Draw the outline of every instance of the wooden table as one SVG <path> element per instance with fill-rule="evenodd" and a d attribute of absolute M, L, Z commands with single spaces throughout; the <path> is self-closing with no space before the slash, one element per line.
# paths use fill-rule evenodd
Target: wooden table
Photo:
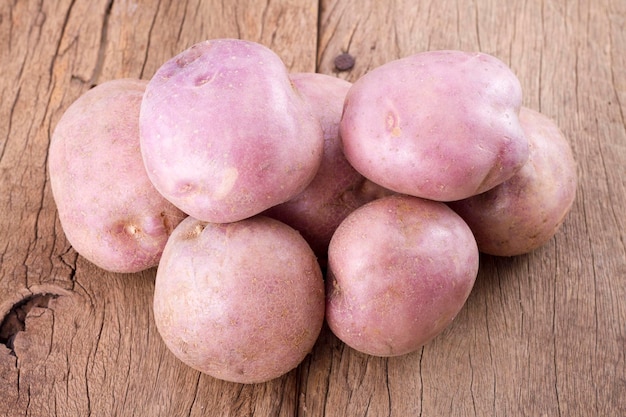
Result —
<path fill-rule="evenodd" d="M 346 0 L 206 1 L 140 0 L 3 0 L 0 4 L 0 288 L 0 416 L 613 416 L 626 415 L 626 40 L 626 0 L 422 0 L 366 1 Z M 454 323 L 439 337 L 414 354 L 387 359 L 366 356 L 349 349 L 325 329 L 313 351 L 297 369 L 276 380 L 260 385 L 239 385 L 218 381 L 184 366 L 167 351 L 154 326 L 151 307 L 155 270 L 131 275 L 105 273 L 76 254 L 63 235 L 49 183 L 46 157 L 52 131 L 67 106 L 92 86 L 109 79 L 125 77 L 150 78 L 162 62 L 199 40 L 233 36 L 260 42 L 280 54 L 291 71 L 319 71 L 353 81 L 379 64 L 416 52 L 435 49 L 481 50 L 501 58 L 516 72 L 525 91 L 524 104 L 555 119 L 571 143 L 578 165 L 579 183 L 577 199 L 561 230 L 547 245 L 527 255 L 511 258 L 482 257 L 480 271 L 473 293 Z M 353 70 L 337 73 L 332 60 L 345 50 L 357 58 Z"/>

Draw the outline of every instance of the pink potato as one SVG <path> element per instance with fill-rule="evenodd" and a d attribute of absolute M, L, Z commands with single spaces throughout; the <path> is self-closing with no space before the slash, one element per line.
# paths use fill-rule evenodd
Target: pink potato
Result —
<path fill-rule="evenodd" d="M 445 50 L 424 52 L 389 62 L 367 73 L 354 83 L 347 95 L 340 129 L 345 155 L 355 169 L 375 183 L 397 192 L 439 201 L 453 201 L 484 192 L 509 178 L 521 167 L 528 157 L 528 144 L 517 119 L 522 97 L 521 86 L 516 76 L 503 62 L 487 54 Z"/>
<path fill-rule="evenodd" d="M 541 246 L 550 240 L 557 232 L 571 208 L 575 199 L 577 184 L 576 164 L 569 143 L 553 120 L 534 110 L 524 107 L 520 111 L 520 121 L 529 141 L 530 153 L 528 161 L 513 177 L 494 188 L 482 194 L 449 204 L 468 224 L 475 235 L 480 250 L 485 253 L 498 256 L 512 256 L 527 253 Z"/>
<path fill-rule="evenodd" d="M 300 231 L 319 258 L 325 259 L 329 242 L 336 228 L 345 217 L 356 208 L 378 197 L 390 192 L 367 180 L 350 165 L 343 154 L 339 132 L 339 127 L 345 96 L 352 83 L 336 77 L 318 73 L 294 73 L 289 76 L 298 90 L 310 103 L 314 113 L 320 122 L 324 135 L 324 149 L 321 164 L 316 175 L 306 189 L 288 201 L 267 210 L 264 214 L 277 219 Z"/>
<path fill-rule="evenodd" d="M 157 271 L 154 296 L 154 315 L 157 328 L 167 346 L 176 357 L 189 366 L 218 379 L 241 383 L 258 383 L 279 377 L 296 367 L 311 350 L 320 333 L 324 318 L 324 285 L 321 270 L 311 249 L 297 231 L 278 221 L 261 215 L 236 222 L 221 224 L 203 222 L 190 217 L 181 223 L 171 235 Z"/>
<path fill-rule="evenodd" d="M 472 289 L 478 272 L 479 254 L 475 240 L 469 228 L 458 215 L 443 203 L 405 195 L 395 195 L 381 198 L 358 208 L 346 218 L 338 228 L 330 243 L 328 264 L 326 318 L 331 331 L 342 341 L 357 351 L 376 356 L 397 356 L 415 351 L 439 334 L 447 327 L 462 308 Z"/>
<path fill-rule="evenodd" d="M 169 234 L 186 215 L 162 197 L 152 185 L 145 171 L 139 146 L 139 110 L 147 82 L 135 79 L 120 79 L 103 83 L 86 92 L 67 108 L 53 131 L 49 153 L 49 173 L 53 195 L 56 203 L 61 224 L 68 240 L 78 253 L 99 267 L 112 272 L 129 273 L 141 271 L 157 265 Z"/>
<path fill-rule="evenodd" d="M 141 107 L 140 120 L 142 154 L 150 178 L 158 190 L 170 201 L 186 213 L 201 220 L 213 222 L 232 222 L 252 216 L 272 206 L 289 200 L 307 186 L 319 168 L 323 150 L 322 130 L 308 105 L 293 87 L 283 61 L 271 50 L 257 43 L 234 39 L 216 39 L 196 44 L 164 63 L 151 78 Z"/>

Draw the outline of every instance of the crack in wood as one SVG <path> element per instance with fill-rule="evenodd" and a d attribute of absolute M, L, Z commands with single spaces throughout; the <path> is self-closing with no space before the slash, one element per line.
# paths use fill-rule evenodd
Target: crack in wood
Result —
<path fill-rule="evenodd" d="M 105 59 L 106 46 L 108 37 L 108 30 L 109 22 L 113 6 L 114 0 L 109 0 L 105 7 L 101 32 L 99 48 L 97 58 L 92 76 L 88 84 L 93 88 L 97 83 L 103 68 Z"/>
<path fill-rule="evenodd" d="M 154 29 L 156 25 L 157 18 L 159 15 L 161 6 L 161 2 L 159 0 L 156 5 L 154 16 L 150 24 L 148 32 L 147 43 L 144 54 L 143 61 L 139 75 L 140 78 L 149 77 L 153 75 L 145 73 L 148 60 L 148 56 L 151 49 L 151 39 L 153 38 L 152 34 Z"/>
<path fill-rule="evenodd" d="M 34 308 L 48 308 L 50 300 L 58 298 L 59 294 L 46 293 L 30 295 L 16 303 L 5 316 L 0 324 L 0 344 L 4 345 L 10 350 L 10 354 L 17 357 L 14 347 L 14 342 L 18 333 L 26 330 L 25 322 L 29 312 Z"/>
<path fill-rule="evenodd" d="M 196 404 L 198 400 L 198 397 L 200 385 L 200 379 L 202 375 L 202 373 L 198 372 L 197 375 L 196 382 L 195 380 L 194 395 L 193 399 L 191 402 L 188 411 L 188 416 L 192 416 L 193 409 Z"/>

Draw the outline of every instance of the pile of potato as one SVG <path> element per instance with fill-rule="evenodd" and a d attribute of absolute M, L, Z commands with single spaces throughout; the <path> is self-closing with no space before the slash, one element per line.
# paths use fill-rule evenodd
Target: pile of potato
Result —
<path fill-rule="evenodd" d="M 52 190 L 66 237 L 78 253 L 105 270 L 129 274 L 157 266 L 153 307 L 156 325 L 167 347 L 184 363 L 216 378 L 243 383 L 265 382 L 294 369 L 313 348 L 325 320 L 334 334 L 357 351 L 379 356 L 403 355 L 420 348 L 448 326 L 466 302 L 479 270 L 479 251 L 496 256 L 512 256 L 532 251 L 552 238 L 573 204 L 577 184 L 575 163 L 569 144 L 552 120 L 523 106 L 520 81 L 504 63 L 488 54 L 457 51 L 428 51 L 392 61 L 372 70 L 353 83 L 318 73 L 289 73 L 280 58 L 268 48 L 254 42 L 232 39 L 216 39 L 197 44 L 166 61 L 150 80 L 122 79 L 105 82 L 86 92 L 68 108 L 54 130 L 49 153 L 49 170 Z"/>

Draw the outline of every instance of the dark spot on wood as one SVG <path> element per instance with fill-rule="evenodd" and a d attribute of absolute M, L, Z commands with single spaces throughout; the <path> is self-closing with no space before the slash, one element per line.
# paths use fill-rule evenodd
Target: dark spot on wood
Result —
<path fill-rule="evenodd" d="M 60 295 L 47 293 L 45 294 L 34 294 L 23 299 L 15 304 L 4 318 L 0 324 L 0 343 L 5 345 L 11 350 L 11 354 L 15 356 L 14 347 L 14 341 L 17 334 L 21 331 L 25 331 L 25 321 L 28 314 L 32 308 L 36 307 L 43 308 L 47 308 L 50 300 L 56 298 Z"/>
<path fill-rule="evenodd" d="M 334 59 L 334 65 L 338 71 L 347 71 L 353 68 L 355 64 L 355 58 L 348 53 L 343 53 L 339 55 Z"/>

